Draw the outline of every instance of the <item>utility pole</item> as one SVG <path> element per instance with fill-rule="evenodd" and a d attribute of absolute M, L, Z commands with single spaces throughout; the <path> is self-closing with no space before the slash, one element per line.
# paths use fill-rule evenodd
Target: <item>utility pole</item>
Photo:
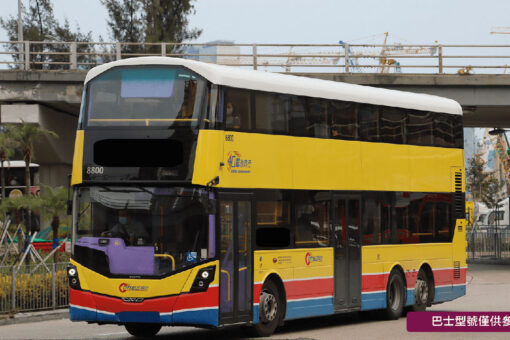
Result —
<path fill-rule="evenodd" d="M 17 34 L 18 41 L 23 41 L 23 34 L 22 15 L 22 4 L 21 0 L 18 0 L 18 36 Z"/>

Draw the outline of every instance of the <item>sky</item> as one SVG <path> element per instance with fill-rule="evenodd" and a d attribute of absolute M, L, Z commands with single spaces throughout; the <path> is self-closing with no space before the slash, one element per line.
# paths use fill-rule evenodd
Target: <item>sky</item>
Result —
<path fill-rule="evenodd" d="M 383 43 L 383 32 L 390 32 L 390 42 L 421 44 L 431 44 L 437 41 L 442 44 L 510 44 L 510 34 L 504 35 L 490 34 L 491 28 L 499 26 L 510 27 L 510 1 L 498 0 L 359 0 L 352 1 L 325 0 L 199 0 L 195 2 L 196 14 L 190 17 L 190 26 L 203 29 L 203 34 L 196 42 L 205 42 L 217 40 L 229 40 L 241 43 L 336 43 L 340 40 L 352 43 Z M 91 31 L 95 40 L 101 35 L 110 42 L 106 21 L 106 11 L 99 0 L 53 0 L 55 14 L 58 19 L 68 18 L 72 26 L 79 25 L 82 31 Z M 0 0 L 0 16 L 17 15 L 17 0 Z M 7 40 L 5 32 L 0 28 L 0 41 Z M 28 5 L 29 0 L 23 0 L 24 4 Z"/>

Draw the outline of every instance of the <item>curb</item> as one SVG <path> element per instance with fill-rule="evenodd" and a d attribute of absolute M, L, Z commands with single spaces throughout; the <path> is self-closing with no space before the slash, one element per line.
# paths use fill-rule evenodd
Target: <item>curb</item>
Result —
<path fill-rule="evenodd" d="M 11 315 L 0 315 L 0 326 L 15 324 L 26 323 L 38 322 L 51 320 L 55 320 L 69 318 L 69 311 L 66 307 L 66 309 L 54 310 L 49 311 L 33 312 L 19 313 Z"/>

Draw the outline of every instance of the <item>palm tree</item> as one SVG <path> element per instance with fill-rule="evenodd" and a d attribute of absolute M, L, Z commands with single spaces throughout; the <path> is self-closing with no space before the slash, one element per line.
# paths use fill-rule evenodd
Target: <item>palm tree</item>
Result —
<path fill-rule="evenodd" d="M 41 138 L 47 136 L 58 138 L 58 135 L 54 132 L 37 126 L 33 124 L 27 123 L 22 120 L 20 124 L 15 124 L 11 125 L 11 134 L 12 138 L 16 143 L 17 148 L 21 153 L 25 162 L 25 187 L 26 185 L 25 193 L 28 197 L 30 194 L 31 181 L 30 174 L 30 164 L 33 158 L 34 142 L 38 141 Z M 28 215 L 27 232 L 31 233 L 31 210 L 28 206 Z"/>
<path fill-rule="evenodd" d="M 15 147 L 15 143 L 11 135 L 11 130 L 9 126 L 2 126 L 0 129 L 0 173 L 1 199 L 4 199 L 6 197 L 5 188 L 5 171 L 3 166 L 4 162 L 8 160 L 14 155 Z"/>

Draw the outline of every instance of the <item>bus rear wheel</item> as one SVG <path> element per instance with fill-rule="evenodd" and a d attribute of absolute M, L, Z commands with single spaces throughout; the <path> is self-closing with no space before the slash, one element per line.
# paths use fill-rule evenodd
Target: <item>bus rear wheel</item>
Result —
<path fill-rule="evenodd" d="M 404 280 L 399 270 L 395 269 L 391 271 L 388 281 L 386 295 L 387 299 L 386 312 L 386 317 L 390 320 L 396 320 L 402 315 L 405 303 L 405 293 Z"/>
<path fill-rule="evenodd" d="M 259 322 L 255 324 L 254 328 L 258 336 L 265 337 L 269 336 L 274 333 L 279 323 L 282 316 L 283 306 L 283 302 L 278 288 L 274 281 L 269 280 L 264 283 L 261 293 L 259 304 Z"/>
<path fill-rule="evenodd" d="M 432 296 L 431 290 L 433 288 L 425 270 L 421 268 L 418 273 L 417 278 L 415 289 L 415 302 L 411 309 L 414 311 L 425 311 L 426 307 L 430 305 L 430 301 Z"/>
<path fill-rule="evenodd" d="M 138 337 L 150 337 L 154 336 L 158 333 L 162 326 L 161 324 L 141 323 L 128 323 L 124 325 L 127 331 L 132 335 Z"/>

